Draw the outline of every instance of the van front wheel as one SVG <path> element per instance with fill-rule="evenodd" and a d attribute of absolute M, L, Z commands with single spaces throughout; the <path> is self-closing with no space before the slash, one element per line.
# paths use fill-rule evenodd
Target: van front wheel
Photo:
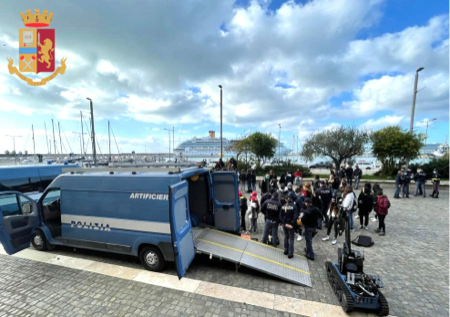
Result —
<path fill-rule="evenodd" d="M 139 256 L 141 262 L 145 268 L 151 271 L 160 271 L 164 268 L 165 260 L 162 254 L 159 249 L 156 248 L 151 246 L 148 246 L 143 248 L 142 249 Z"/>
<path fill-rule="evenodd" d="M 32 236 L 32 240 L 31 240 L 33 247 L 37 250 L 42 251 L 46 251 L 47 249 L 47 242 L 45 236 L 42 231 L 38 230 L 36 230 Z"/>

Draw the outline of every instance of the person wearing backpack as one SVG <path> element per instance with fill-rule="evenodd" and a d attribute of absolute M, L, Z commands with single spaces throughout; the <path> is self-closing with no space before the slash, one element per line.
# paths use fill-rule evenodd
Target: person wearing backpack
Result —
<path fill-rule="evenodd" d="M 367 231 L 368 227 L 369 219 L 369 214 L 372 210 L 373 206 L 373 199 L 372 194 L 370 188 L 370 184 L 366 184 L 362 190 L 358 198 L 359 220 L 360 218 L 360 229 L 361 229 L 365 228 Z"/>
<path fill-rule="evenodd" d="M 378 192 L 377 197 L 377 204 L 375 208 L 375 212 L 377 213 L 379 222 L 379 228 L 374 230 L 377 234 L 378 232 L 380 236 L 384 236 L 385 234 L 385 219 L 388 213 L 388 209 L 389 209 L 391 205 L 389 200 L 386 195 L 383 194 L 383 190 L 382 189 Z"/>
<path fill-rule="evenodd" d="M 356 209 L 356 198 L 351 186 L 346 186 L 344 190 L 342 206 L 347 213 L 349 224 L 352 231 L 352 233 L 354 229 L 353 226 L 353 213 Z"/>

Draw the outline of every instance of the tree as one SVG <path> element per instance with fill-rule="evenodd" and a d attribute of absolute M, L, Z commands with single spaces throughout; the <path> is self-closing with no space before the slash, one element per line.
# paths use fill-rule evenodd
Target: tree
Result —
<path fill-rule="evenodd" d="M 10 151 L 8 150 L 6 150 L 5 153 L 6 156 L 9 156 L 10 155 Z"/>
<path fill-rule="evenodd" d="M 276 149 L 278 142 L 272 135 L 259 132 L 255 132 L 246 138 L 251 152 L 256 156 L 256 163 L 258 169 L 261 164 L 261 160 L 271 158 L 275 155 Z"/>
<path fill-rule="evenodd" d="M 409 133 L 407 130 L 403 129 L 399 126 L 390 126 L 374 132 L 371 136 L 372 146 L 372 153 L 382 164 L 381 174 L 386 175 L 392 175 L 395 171 L 400 169 L 407 161 L 412 160 L 418 157 L 420 153 L 419 152 L 425 139 L 423 134 Z"/>
<path fill-rule="evenodd" d="M 331 129 L 316 133 L 311 133 L 306 139 L 300 154 L 308 160 L 312 160 L 313 158 L 324 156 L 329 157 L 334 163 L 337 170 L 344 160 L 348 160 L 357 155 L 362 155 L 365 149 L 365 145 L 369 142 L 370 136 L 370 132 L 365 129 L 359 129 L 355 127 L 341 127 Z"/>
<path fill-rule="evenodd" d="M 250 150 L 250 148 L 248 142 L 247 137 L 244 137 L 244 138 L 237 140 L 231 141 L 229 146 L 225 149 L 228 151 L 237 153 L 236 154 L 236 160 L 238 161 L 241 154 L 245 153 L 247 154 Z"/>

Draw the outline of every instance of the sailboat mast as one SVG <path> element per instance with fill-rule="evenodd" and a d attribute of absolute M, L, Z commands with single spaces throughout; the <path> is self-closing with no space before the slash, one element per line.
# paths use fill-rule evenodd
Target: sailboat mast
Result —
<path fill-rule="evenodd" d="M 58 126 L 59 134 L 60 144 L 61 154 L 63 154 L 62 143 L 61 137 L 60 122 L 58 122 Z"/>
<path fill-rule="evenodd" d="M 109 160 L 111 163 L 111 146 L 110 131 L 110 121 L 108 121 L 108 133 L 109 149 Z"/>
<path fill-rule="evenodd" d="M 56 140 L 55 136 L 54 123 L 53 118 L 52 120 L 52 125 L 53 133 L 54 149 L 54 153 L 56 156 Z"/>
<path fill-rule="evenodd" d="M 33 148 L 34 156 L 36 156 L 35 146 L 35 142 L 34 129 L 33 124 L 32 126 L 32 134 L 33 144 Z"/>
<path fill-rule="evenodd" d="M 85 146 L 84 145 L 84 135 L 83 122 L 83 118 L 82 111 L 80 111 L 81 119 L 81 129 L 82 131 L 81 135 L 83 148 L 82 146 L 83 151 L 82 149 L 82 155 L 85 154 L 84 151 Z"/>
<path fill-rule="evenodd" d="M 48 154 L 52 153 L 51 152 L 49 145 L 48 137 L 46 127 L 46 123 L 44 122 L 45 133 L 46 137 L 46 145 L 48 150 Z"/>

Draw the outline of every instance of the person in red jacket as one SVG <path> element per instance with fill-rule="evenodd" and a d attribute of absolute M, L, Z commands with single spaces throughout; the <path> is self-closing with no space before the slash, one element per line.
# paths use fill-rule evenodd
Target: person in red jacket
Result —
<path fill-rule="evenodd" d="M 378 233 L 379 233 L 380 237 L 385 235 L 385 219 L 388 213 L 388 209 L 390 208 L 390 202 L 386 195 L 383 194 L 383 190 L 381 188 L 377 195 L 377 203 L 375 207 L 375 211 L 377 214 L 379 221 L 379 228 L 374 231 Z"/>
<path fill-rule="evenodd" d="M 294 184 L 298 186 L 301 186 L 302 184 L 302 177 L 303 177 L 302 173 L 298 168 L 294 174 Z"/>

